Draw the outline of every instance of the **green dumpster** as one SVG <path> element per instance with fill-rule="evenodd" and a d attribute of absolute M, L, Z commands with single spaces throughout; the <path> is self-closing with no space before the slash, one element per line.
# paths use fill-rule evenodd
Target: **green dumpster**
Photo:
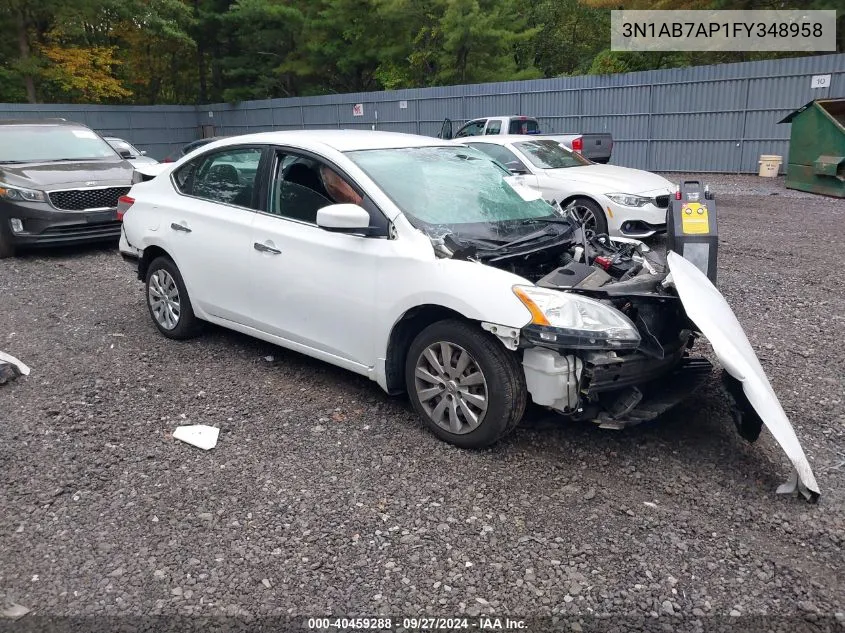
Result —
<path fill-rule="evenodd" d="M 813 100 L 790 114 L 778 123 L 792 123 L 786 181 L 786 187 L 794 189 L 840 197 L 845 197 L 845 98 Z"/>

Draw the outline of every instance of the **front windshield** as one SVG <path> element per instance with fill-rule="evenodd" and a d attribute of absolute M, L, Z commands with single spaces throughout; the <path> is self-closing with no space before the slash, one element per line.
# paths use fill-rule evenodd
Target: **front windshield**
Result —
<path fill-rule="evenodd" d="M 0 125 L 0 163 L 31 162 L 45 162 L 61 160 L 75 160 L 117 158 L 116 153 L 106 142 L 90 129 L 63 125 Z"/>
<path fill-rule="evenodd" d="M 428 225 L 487 223 L 547 217 L 554 214 L 553 208 L 543 200 L 526 200 L 508 182 L 510 174 L 484 154 L 468 147 L 451 147 L 445 146 L 354 151 L 346 153 L 393 201 L 412 221 L 416 220 Z"/>
<path fill-rule="evenodd" d="M 535 166 L 541 169 L 556 169 L 582 166 L 591 164 L 591 162 L 576 153 L 564 149 L 558 142 L 551 140 L 539 140 L 534 140 L 515 143 L 515 147 Z"/>

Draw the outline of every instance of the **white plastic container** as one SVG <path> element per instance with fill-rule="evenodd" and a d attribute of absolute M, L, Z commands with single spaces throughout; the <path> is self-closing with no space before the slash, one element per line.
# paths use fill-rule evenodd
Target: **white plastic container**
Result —
<path fill-rule="evenodd" d="M 782 161 L 782 156 L 778 155 L 761 155 L 759 161 L 759 177 L 775 177 L 778 175 Z"/>
<path fill-rule="evenodd" d="M 536 404 L 560 411 L 571 411 L 576 407 L 579 399 L 578 394 L 578 385 L 583 367 L 582 361 L 573 355 L 563 356 L 552 350 L 540 348 L 525 349 L 523 363 L 528 391 Z"/>

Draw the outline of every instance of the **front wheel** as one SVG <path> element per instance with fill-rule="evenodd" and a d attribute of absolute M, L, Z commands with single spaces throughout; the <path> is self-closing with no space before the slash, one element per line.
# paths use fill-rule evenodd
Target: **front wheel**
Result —
<path fill-rule="evenodd" d="M 583 226 L 598 235 L 608 233 L 608 227 L 607 219 L 601 207 L 593 200 L 586 198 L 577 198 L 569 203 L 566 208 L 572 210 Z"/>
<path fill-rule="evenodd" d="M 174 339 L 187 339 L 196 336 L 200 329 L 200 323 L 194 314 L 189 296 L 180 272 L 174 262 L 166 257 L 158 257 L 152 261 L 147 270 L 146 281 L 146 295 L 149 312 L 156 327 L 164 336 Z"/>
<path fill-rule="evenodd" d="M 458 320 L 443 320 L 430 325 L 415 338 L 410 347 L 405 366 L 406 386 L 414 409 L 434 434 L 445 441 L 463 448 L 482 448 L 495 442 L 516 427 L 523 415 L 526 406 L 527 392 L 524 377 L 517 354 L 508 350 L 492 336 L 480 330 L 478 326 Z"/>

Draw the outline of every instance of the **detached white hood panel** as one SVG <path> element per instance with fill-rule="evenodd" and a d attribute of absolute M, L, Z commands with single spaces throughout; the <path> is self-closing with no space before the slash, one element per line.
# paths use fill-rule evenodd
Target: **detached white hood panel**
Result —
<path fill-rule="evenodd" d="M 777 492 L 790 492 L 797 488 L 808 499 L 815 501 L 820 493 L 812 470 L 793 429 L 743 329 L 724 297 L 705 275 L 693 264 L 679 255 L 670 251 L 667 258 L 668 264 L 675 287 L 689 317 L 709 340 L 719 360 L 727 372 L 742 383 L 743 391 L 752 406 L 795 467 L 797 475 L 792 481 L 780 487 Z"/>

